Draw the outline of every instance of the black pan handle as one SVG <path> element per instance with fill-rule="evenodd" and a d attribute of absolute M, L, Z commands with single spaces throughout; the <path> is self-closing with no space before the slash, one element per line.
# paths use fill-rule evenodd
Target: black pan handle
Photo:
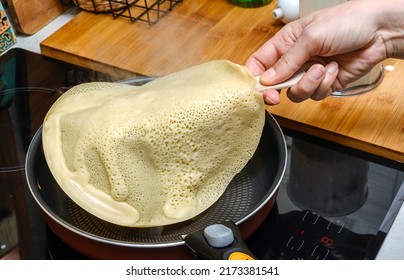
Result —
<path fill-rule="evenodd" d="M 243 240 L 236 224 L 230 220 L 222 223 L 209 226 L 202 230 L 191 233 L 183 236 L 183 239 L 188 247 L 195 255 L 198 259 L 223 260 L 254 260 L 255 256 L 251 252 L 246 245 Z"/>

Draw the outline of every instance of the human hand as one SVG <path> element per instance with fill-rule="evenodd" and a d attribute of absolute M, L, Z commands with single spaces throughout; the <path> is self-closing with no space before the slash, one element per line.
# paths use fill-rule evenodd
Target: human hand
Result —
<path fill-rule="evenodd" d="M 392 54 L 386 43 L 386 34 L 381 28 L 381 19 L 385 15 L 387 7 L 379 1 L 356 0 L 316 12 L 299 20 L 290 23 L 285 26 L 251 56 L 246 62 L 246 66 L 254 76 L 261 75 L 261 83 L 265 85 L 276 84 L 290 77 L 301 68 L 307 67 L 306 73 L 299 82 L 288 90 L 287 94 L 292 101 L 300 102 L 309 98 L 316 100 L 320 100 L 328 96 L 334 91 L 341 90 L 349 84 L 367 73 L 376 64 Z M 279 92 L 274 91 L 268 91 L 263 94 L 266 104 L 276 104 L 280 102 Z M 394 0 L 393 2 L 404 2 L 400 0 Z"/>

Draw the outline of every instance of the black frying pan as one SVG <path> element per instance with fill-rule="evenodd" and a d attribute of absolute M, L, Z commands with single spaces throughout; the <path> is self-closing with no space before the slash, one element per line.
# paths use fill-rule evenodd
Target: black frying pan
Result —
<path fill-rule="evenodd" d="M 212 206 L 204 212 L 190 220 L 172 225 L 147 228 L 133 228 L 116 225 L 97 218 L 74 203 L 62 190 L 53 178 L 45 160 L 42 148 L 42 132 L 41 127 L 34 136 L 28 149 L 25 166 L 27 180 L 31 193 L 40 207 L 49 226 L 62 240 L 75 249 L 90 258 L 103 259 L 180 259 L 192 257 L 185 245 L 182 236 L 205 228 L 210 225 L 231 220 L 239 227 L 242 237 L 246 238 L 254 232 L 261 224 L 270 211 L 275 201 L 276 194 L 286 168 L 286 145 L 283 133 L 273 117 L 267 113 L 265 127 L 258 147 L 254 155 L 242 171 L 235 176 L 220 199 Z"/>

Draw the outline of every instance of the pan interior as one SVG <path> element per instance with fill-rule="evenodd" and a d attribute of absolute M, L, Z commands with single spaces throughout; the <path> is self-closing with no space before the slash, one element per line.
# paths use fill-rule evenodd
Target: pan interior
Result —
<path fill-rule="evenodd" d="M 209 225 L 229 220 L 237 223 L 251 216 L 274 195 L 283 174 L 286 162 L 286 150 L 283 135 L 273 117 L 267 114 L 264 130 L 258 147 L 254 155 L 241 172 L 234 177 L 224 193 L 217 202 L 205 211 L 192 219 L 172 225 L 158 227 L 140 228 L 125 227 L 113 224 L 100 219 L 87 212 L 72 201 L 62 190 L 53 178 L 45 160 L 42 148 L 41 131 L 40 128 L 31 143 L 30 152 L 28 153 L 26 166 L 28 183 L 35 198 L 47 215 L 51 215 L 57 222 L 68 229 L 73 230 L 87 236 L 116 243 L 122 243 L 126 245 L 154 245 L 182 242 L 182 235 L 202 229 Z"/>

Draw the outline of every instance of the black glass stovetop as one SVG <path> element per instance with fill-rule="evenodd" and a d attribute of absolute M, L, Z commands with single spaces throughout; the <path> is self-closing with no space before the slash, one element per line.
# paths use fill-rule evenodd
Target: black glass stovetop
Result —
<path fill-rule="evenodd" d="M 283 128 L 288 146 L 288 166 L 277 195 L 275 205 L 262 225 L 245 242 L 258 259 L 371 259 L 375 258 L 396 214 L 391 208 L 392 203 L 401 199 L 399 189 L 404 179 L 403 166 L 398 164 Z M 0 133 L 1 137 L 0 156 L 0 259 L 13 251 L 18 253 L 17 259 L 88 259 L 65 243 L 48 227 L 30 193 L 26 184 L 24 170 L 25 155 L 32 137 L 40 126 L 47 111 L 56 99 L 67 89 L 80 83 L 94 81 L 118 81 L 123 78 L 116 74 L 99 72 L 47 58 L 35 53 L 20 49 L 12 49 L 0 57 Z"/>

